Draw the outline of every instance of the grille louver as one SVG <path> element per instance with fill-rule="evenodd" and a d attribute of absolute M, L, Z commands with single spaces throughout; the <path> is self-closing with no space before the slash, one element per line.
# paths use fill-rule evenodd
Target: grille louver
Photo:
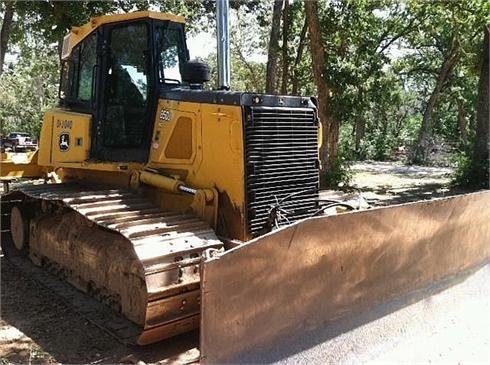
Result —
<path fill-rule="evenodd" d="M 309 216 L 318 209 L 317 197 L 319 184 L 318 169 L 318 122 L 313 108 L 259 107 L 245 107 L 245 121 L 246 184 L 248 224 L 249 232 L 252 236 L 256 236 L 264 232 L 269 224 L 270 210 L 280 201 L 290 196 L 282 205 L 287 213 L 283 223 L 290 223 Z"/>

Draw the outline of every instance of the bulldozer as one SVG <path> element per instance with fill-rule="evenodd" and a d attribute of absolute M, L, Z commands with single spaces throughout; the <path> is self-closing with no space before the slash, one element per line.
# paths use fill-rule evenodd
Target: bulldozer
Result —
<path fill-rule="evenodd" d="M 262 95 L 228 91 L 225 83 L 219 91 L 205 91 L 202 84 L 210 79 L 209 67 L 201 62 L 190 61 L 185 37 L 184 18 L 174 15 L 148 11 L 97 17 L 81 27 L 74 27 L 63 41 L 59 107 L 44 114 L 36 165 L 41 166 L 54 184 L 38 184 L 15 189 L 1 199 L 11 201 L 10 228 L 13 243 L 18 252 L 25 252 L 34 263 L 56 272 L 79 289 L 95 296 L 120 312 L 143 329 L 138 344 L 151 343 L 198 327 L 200 307 L 199 264 L 204 253 L 223 250 L 270 231 L 272 226 L 305 218 L 319 211 L 318 144 L 319 121 L 313 98 Z M 281 217 L 287 207 L 287 216 Z"/>
<path fill-rule="evenodd" d="M 191 59 L 186 43 L 184 17 L 150 11 L 100 16 L 79 27 L 73 27 L 62 43 L 59 107 L 45 112 L 35 164 L 42 170 L 47 183 L 22 186 L 2 195 L 2 205 L 10 211 L 10 233 L 16 251 L 122 314 L 140 329 L 136 343 L 145 345 L 201 327 L 202 361 L 216 362 L 256 344 L 279 336 L 281 331 L 302 324 L 320 323 L 346 312 L 348 305 L 368 304 L 486 262 L 490 256 L 488 219 L 489 194 L 485 192 L 392 208 L 367 210 L 326 217 L 323 212 L 336 205 L 352 210 L 348 204 L 319 199 L 319 152 L 321 129 L 316 100 L 310 97 L 270 95 L 230 91 L 227 11 L 218 9 L 219 89 L 206 91 L 204 85 L 210 78 L 209 66 Z M 358 280 L 355 292 L 335 290 L 346 283 L 346 277 Z M 396 271 L 396 284 L 377 285 Z M 317 279 L 334 280 L 324 289 Z M 361 279 L 371 280 L 375 284 L 361 288 Z M 323 302 L 318 311 L 307 303 Z M 228 351 L 215 350 L 219 343 Z"/>

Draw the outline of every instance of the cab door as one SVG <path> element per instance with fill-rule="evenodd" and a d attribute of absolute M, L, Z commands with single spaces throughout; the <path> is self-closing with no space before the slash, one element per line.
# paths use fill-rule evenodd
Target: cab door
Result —
<path fill-rule="evenodd" d="M 146 162 L 148 157 L 153 120 L 150 114 L 150 108 L 153 91 L 151 69 L 151 60 L 150 27 L 148 22 L 141 21 L 129 23 L 119 24 L 106 26 L 103 32 L 102 58 L 99 70 L 97 104 L 92 134 L 93 136 L 91 158 L 102 161 L 141 162 Z"/>

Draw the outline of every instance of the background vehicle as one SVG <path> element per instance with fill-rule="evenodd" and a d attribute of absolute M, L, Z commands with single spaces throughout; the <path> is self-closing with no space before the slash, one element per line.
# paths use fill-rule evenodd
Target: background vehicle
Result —
<path fill-rule="evenodd" d="M 13 132 L 8 134 L 6 138 L 2 141 L 2 147 L 5 149 L 10 149 L 15 152 L 18 151 L 26 151 L 30 150 L 32 151 L 36 150 L 38 146 L 37 141 L 32 139 L 31 135 L 29 133 L 21 132 Z"/>
<path fill-rule="evenodd" d="M 267 303 L 285 303 L 281 294 L 292 281 L 338 267 L 326 259 L 333 244 L 346 248 L 352 242 L 356 245 L 343 251 L 344 259 L 354 268 L 357 255 L 368 255 L 359 241 L 342 241 L 339 230 L 357 232 L 368 219 L 358 219 L 352 214 L 333 221 L 321 216 L 324 210 L 338 203 L 319 199 L 319 122 L 314 98 L 305 97 L 262 95 L 229 91 L 228 46 L 220 46 L 220 90 L 204 91 L 201 85 L 210 79 L 206 65 L 190 61 L 186 44 L 183 18 L 169 14 L 140 12 L 97 17 L 84 26 L 74 28 L 63 41 L 60 107 L 46 112 L 42 128 L 37 163 L 45 168 L 49 178 L 60 183 L 21 187 L 2 198 L 9 205 L 13 245 L 32 260 L 122 313 L 140 328 L 137 343 L 146 344 L 196 328 L 203 320 L 202 341 L 205 349 L 221 341 L 211 341 L 219 312 L 212 312 L 226 303 L 239 311 L 226 313 L 241 319 L 221 322 L 230 327 L 253 323 L 240 316 L 244 277 L 248 277 L 248 292 L 257 291 L 268 297 L 252 306 L 250 317 L 269 308 Z M 472 239 L 472 251 L 483 247 L 483 253 L 456 266 L 459 271 L 490 256 L 482 241 L 490 236 L 483 227 Z M 386 209 L 388 222 L 414 222 L 417 210 L 431 210 L 430 206 L 392 211 Z M 454 261 L 446 261 L 447 265 L 436 266 L 413 281 L 416 285 L 442 276 L 455 269 Z M 371 235 L 370 244 L 381 251 L 391 243 L 378 235 Z M 286 325 L 280 321 L 256 338 L 265 339 Z M 388 286 L 376 299 L 414 286 Z M 432 225 L 423 230 L 429 242 L 441 225 Z M 489 195 L 467 198 L 471 203 L 486 204 Z M 451 200 L 445 203 L 442 212 L 465 202 Z M 322 287 L 317 283 L 306 298 L 316 298 Z M 472 209 L 472 225 L 480 223 L 479 209 Z M 465 231 L 458 236 L 458 245 L 468 240 Z M 383 213 L 378 212 L 373 222 L 384 222 Z M 459 222 L 451 221 L 451 229 L 457 230 Z M 299 311 L 295 321 L 303 319 L 304 311 Z M 319 246 L 327 238 L 331 238 L 331 244 Z M 446 251 L 435 250 L 441 260 Z M 227 39 L 224 32 L 217 35 L 219 40 Z M 257 289 L 260 285 L 268 289 L 269 294 Z M 250 278 L 249 273 L 256 273 L 257 281 Z M 220 25 L 227 24 L 223 13 Z M 360 298 L 349 294 L 345 299 Z M 328 261 L 326 265 L 318 264 L 323 259 Z"/>

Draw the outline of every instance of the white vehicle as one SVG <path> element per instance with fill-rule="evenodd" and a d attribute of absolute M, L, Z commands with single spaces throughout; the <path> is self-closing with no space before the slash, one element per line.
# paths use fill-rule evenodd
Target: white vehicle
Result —
<path fill-rule="evenodd" d="M 25 132 L 11 132 L 6 138 L 3 143 L 3 148 L 10 148 L 14 151 L 36 150 L 38 146 L 37 141 L 32 139 L 30 134 Z"/>

